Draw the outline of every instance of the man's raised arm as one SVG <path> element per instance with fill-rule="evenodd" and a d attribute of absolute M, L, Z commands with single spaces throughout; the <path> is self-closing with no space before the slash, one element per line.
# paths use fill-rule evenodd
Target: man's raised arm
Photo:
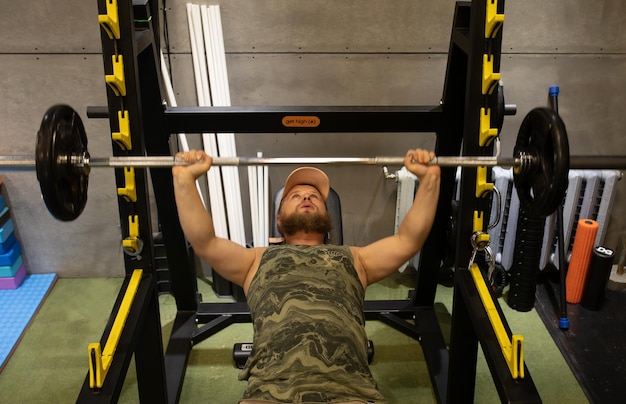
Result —
<path fill-rule="evenodd" d="M 418 252 L 422 247 L 432 227 L 438 203 L 440 184 L 440 166 L 427 164 L 434 158 L 434 153 L 424 150 L 416 149 L 407 151 L 404 161 L 405 167 L 419 179 L 419 185 L 412 205 L 399 227 L 398 231 L 395 235 L 387 237 L 361 248 L 356 248 L 357 255 L 355 261 L 356 265 L 361 267 L 367 278 L 368 285 L 376 282 L 392 274 L 404 263 Z"/>
<path fill-rule="evenodd" d="M 196 180 L 210 169 L 212 164 L 212 158 L 202 151 L 196 151 L 177 154 L 177 158 L 181 158 L 191 164 L 184 166 L 179 165 L 172 168 L 175 197 L 179 218 L 182 229 L 197 255 L 206 262 L 224 278 L 238 285 L 242 285 L 255 259 L 255 253 L 253 249 L 249 249 L 229 240 L 215 236 L 213 220 L 203 204 L 196 186 Z"/>

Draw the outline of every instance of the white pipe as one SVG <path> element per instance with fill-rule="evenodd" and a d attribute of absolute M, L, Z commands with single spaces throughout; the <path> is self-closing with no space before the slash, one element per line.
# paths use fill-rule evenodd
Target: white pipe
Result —
<path fill-rule="evenodd" d="M 169 106 L 176 107 L 177 103 L 170 76 L 166 65 L 164 56 L 162 51 L 160 51 L 160 60 L 162 76 L 166 91 L 167 101 Z M 182 150 L 185 151 L 189 151 L 190 149 L 187 138 L 185 133 L 180 133 L 177 135 L 177 139 Z M 196 186 L 203 204 L 206 210 L 207 205 L 203 194 L 201 188 L 199 180 L 196 180 Z"/>
<path fill-rule="evenodd" d="M 224 91 L 225 87 L 225 82 L 227 80 L 222 73 L 221 62 L 219 55 L 218 34 L 215 19 L 215 6 L 211 6 L 207 12 L 207 17 L 210 21 L 211 54 L 213 62 L 215 66 L 215 71 L 216 77 L 214 90 L 217 95 L 217 99 L 219 102 L 219 106 L 228 106 L 224 103 L 225 99 Z"/>
<path fill-rule="evenodd" d="M 210 100 L 205 99 L 208 92 L 208 83 L 206 77 L 206 68 L 203 49 L 198 45 L 202 40 L 202 32 L 200 28 L 199 6 L 188 3 L 187 7 L 190 37 L 190 42 L 192 49 L 192 58 L 194 65 L 194 70 L 198 100 L 199 106 L 210 106 Z M 209 191 L 209 196 L 215 231 L 216 235 L 224 238 L 228 238 L 228 233 L 225 214 L 223 197 L 221 191 L 221 177 L 219 168 L 208 171 L 207 178 L 207 184 Z M 215 138 L 214 134 L 202 133 L 205 151 L 211 155 L 217 155 L 216 151 Z"/>
<path fill-rule="evenodd" d="M 267 223 L 265 223 L 265 217 L 264 213 L 266 209 L 264 201 L 263 184 L 263 172 L 261 166 L 257 166 L 257 187 L 258 209 L 258 219 L 260 224 L 259 231 L 259 238 L 261 243 L 266 243 L 263 237 L 264 229 L 267 227 Z M 262 152 L 257 153 L 257 157 L 262 157 Z"/>
<path fill-rule="evenodd" d="M 265 223 L 264 221 L 265 217 L 264 213 L 267 207 L 265 206 L 263 196 L 263 167 L 257 165 L 255 174 L 256 182 L 255 186 L 257 190 L 257 206 L 258 210 L 256 214 L 258 218 L 258 234 L 259 242 L 263 244 L 260 246 L 265 246 L 265 237 L 263 236 L 265 227 Z M 263 157 L 263 152 L 257 152 L 257 157 Z"/>
<path fill-rule="evenodd" d="M 219 41 L 221 37 L 220 32 L 220 25 L 215 23 L 219 18 L 219 7 L 212 6 L 208 7 L 202 6 L 202 11 L 204 36 L 205 36 L 206 60 L 209 67 L 209 78 L 213 105 L 220 106 L 230 106 L 230 98 L 228 92 L 228 78 L 224 75 L 225 69 L 225 58 L 218 49 L 223 49 L 223 43 L 220 47 Z M 228 213 L 230 234 L 232 240 L 244 245 L 246 241 L 243 219 L 243 210 L 241 198 L 241 193 L 238 168 L 234 167 L 223 167 L 222 171 L 224 178 L 224 191 L 226 195 L 226 205 Z M 220 134 L 217 137 L 219 156 L 230 157 L 236 156 L 236 148 L 233 134 Z"/>
<path fill-rule="evenodd" d="M 199 106 L 211 106 L 212 104 L 210 96 L 209 83 L 207 75 L 207 66 L 205 62 L 205 48 L 203 44 L 203 36 L 201 15 L 200 10 L 200 6 L 196 5 L 192 5 L 193 11 L 193 25 L 196 41 L 195 45 L 198 52 L 198 64 L 200 71 L 200 88 L 202 96 L 202 104 Z"/>
<path fill-rule="evenodd" d="M 220 57 L 222 70 L 224 89 L 223 93 L 225 105 L 230 106 L 231 102 L 228 76 L 223 37 L 223 33 L 219 6 L 215 6 L 213 7 L 216 23 L 217 39 L 217 43 L 219 50 L 218 54 Z M 242 234 L 243 239 L 245 239 L 245 227 L 243 217 L 243 209 L 241 199 L 241 195 L 239 181 L 238 171 L 233 166 L 233 172 L 235 173 L 236 185 L 234 189 L 236 190 L 236 203 L 238 207 L 238 212 L 237 216 L 239 223 L 238 225 Z M 237 155 L 235 137 L 235 135 L 231 133 L 229 137 L 232 147 L 232 151 L 233 155 Z"/>
<path fill-rule="evenodd" d="M 206 5 L 201 5 L 200 9 L 202 30 L 204 39 L 203 43 L 205 50 L 205 61 L 208 68 L 208 77 L 210 93 L 207 93 L 207 97 L 210 97 L 213 105 L 221 105 L 218 83 L 220 79 L 217 73 L 217 68 L 215 64 L 214 48 L 210 24 L 208 9 Z M 230 239 L 241 244 L 245 244 L 245 239 L 242 243 L 241 236 L 234 221 L 235 214 L 233 204 L 234 199 L 233 192 L 231 185 L 233 181 L 230 168 L 222 167 L 221 170 L 223 179 L 222 186 L 226 207 L 226 211 L 230 220 L 228 222 Z M 228 149 L 229 146 L 224 143 L 222 134 L 216 134 L 217 148 L 213 156 L 228 157 L 232 157 Z"/>
<path fill-rule="evenodd" d="M 194 70 L 194 75 L 196 86 L 196 92 L 199 106 L 204 105 L 204 95 L 199 84 L 202 82 L 202 71 L 200 63 L 200 59 L 199 50 L 197 44 L 197 34 L 195 29 L 194 16 L 194 5 L 190 3 L 186 3 L 187 12 L 189 29 L 191 50 L 192 50 L 192 59 Z"/>
<path fill-rule="evenodd" d="M 256 183 L 257 183 L 256 174 L 256 167 L 252 166 L 248 166 L 247 170 L 248 174 L 249 195 L 250 199 L 250 203 L 251 223 L 252 231 L 253 247 L 260 247 L 259 230 L 258 205 L 258 199 Z"/>
<path fill-rule="evenodd" d="M 205 37 L 205 43 L 207 59 L 207 63 L 213 73 L 209 75 L 211 86 L 211 97 L 215 106 L 224 106 L 223 81 L 228 80 L 220 75 L 220 67 L 218 62 L 215 27 L 213 16 L 212 7 L 203 7 L 203 25 Z M 226 203 L 229 219 L 229 227 L 232 240 L 245 246 L 245 235 L 243 229 L 243 223 L 241 219 L 243 214 L 240 199 L 240 187 L 238 175 L 238 170 L 234 167 L 223 167 L 222 171 L 224 178 L 224 191 L 226 195 Z M 236 155 L 236 151 L 232 142 L 233 135 L 218 133 L 217 137 L 219 156 L 232 157 Z"/>
<path fill-rule="evenodd" d="M 269 217 L 270 217 L 269 213 L 273 206 L 270 202 L 269 193 L 269 171 L 268 166 L 263 166 L 263 175 L 264 179 L 263 186 L 263 199 L 265 207 L 262 213 L 263 213 L 265 226 L 263 229 L 263 234 L 262 238 L 264 241 L 264 246 L 268 246 L 269 242 L 270 228 L 274 226 L 270 221 Z"/>
<path fill-rule="evenodd" d="M 202 42 L 198 41 L 198 46 L 203 46 L 203 63 L 207 68 L 206 73 L 203 78 L 207 83 L 204 92 L 205 101 L 210 101 L 211 105 L 220 105 L 219 97 L 215 92 L 215 82 L 218 78 L 216 72 L 216 67 L 214 62 L 213 47 L 211 43 L 210 22 L 208 18 L 208 9 L 206 5 L 199 5 L 197 9 L 199 14 L 199 27 L 201 27 L 203 38 Z M 214 184 L 220 188 L 216 188 L 215 193 L 219 189 L 225 204 L 225 208 L 224 215 L 232 216 L 231 212 L 232 198 L 230 186 L 228 185 L 231 181 L 229 169 L 225 167 L 219 167 L 222 180 L 224 180 Z M 211 140 L 207 139 L 210 145 L 208 153 L 213 156 L 220 156 L 231 157 L 227 154 L 224 154 L 225 150 L 221 140 L 221 134 L 214 134 Z M 227 221 L 229 238 L 241 244 L 238 232 L 234 227 L 232 219 Z"/>
<path fill-rule="evenodd" d="M 164 56 L 162 51 L 160 49 L 160 62 L 163 82 L 164 82 L 166 93 L 166 98 L 168 105 L 176 108 L 177 104 L 170 77 L 168 71 Z M 185 133 L 179 133 L 177 137 L 183 151 L 189 151 L 189 145 Z"/>
<path fill-rule="evenodd" d="M 223 167 L 210 170 L 207 176 L 207 181 L 209 185 L 211 201 L 211 209 L 214 222 L 217 215 L 217 221 L 219 230 L 216 228 L 216 235 L 228 239 L 232 238 L 232 234 L 229 229 L 225 198 L 223 191 Z M 204 55 L 205 55 L 203 41 L 198 40 L 197 46 L 202 49 L 202 55 L 201 64 L 203 68 L 202 83 L 202 89 L 204 102 L 206 106 L 211 106 L 212 102 Z M 219 150 L 216 133 L 203 133 L 202 136 L 205 152 L 212 156 L 219 156 Z M 195 7 L 196 32 L 202 32 L 201 25 L 200 7 Z"/>
<path fill-rule="evenodd" d="M 213 55 L 214 51 L 213 49 L 210 28 L 210 22 L 208 18 L 208 10 L 206 5 L 200 6 L 202 30 L 204 39 L 203 43 L 205 54 L 205 61 L 207 68 L 209 85 L 212 103 L 215 106 L 220 106 L 219 100 L 216 96 L 215 87 L 215 83 L 217 79 L 217 73 Z"/>
<path fill-rule="evenodd" d="M 227 68 L 223 35 L 223 31 L 220 10 L 220 5 L 215 5 L 210 7 L 213 10 L 215 30 L 216 34 L 216 40 L 215 42 L 217 47 L 218 65 L 221 68 L 220 73 L 224 78 L 223 85 L 224 83 L 223 100 L 225 106 L 230 106 L 231 104 Z"/>

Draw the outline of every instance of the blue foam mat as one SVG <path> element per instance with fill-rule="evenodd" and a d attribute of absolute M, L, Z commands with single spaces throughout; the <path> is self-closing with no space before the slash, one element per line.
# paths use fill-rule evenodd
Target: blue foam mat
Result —
<path fill-rule="evenodd" d="M 54 282 L 56 278 L 56 274 L 33 274 L 27 275 L 22 284 L 17 289 L 11 290 L 0 290 L 0 370 L 2 369 L 32 318 L 39 308 Z"/>

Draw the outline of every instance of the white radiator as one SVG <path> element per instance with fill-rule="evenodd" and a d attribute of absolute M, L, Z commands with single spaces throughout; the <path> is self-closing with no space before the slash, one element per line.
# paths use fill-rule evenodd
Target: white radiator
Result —
<path fill-rule="evenodd" d="M 600 224 L 595 244 L 599 245 L 603 243 L 606 235 L 607 227 L 606 219 L 609 218 L 615 195 L 615 186 L 620 177 L 620 172 L 615 170 L 570 170 L 568 187 L 563 207 L 564 237 L 568 261 L 572 249 L 578 220 L 585 218 L 595 220 Z M 513 181 L 512 170 L 495 167 L 493 171 L 492 181 L 501 193 L 500 222 L 490 231 L 491 247 L 495 255 L 497 263 L 508 271 L 512 265 L 520 203 Z M 540 260 L 540 269 L 543 270 L 549 263 L 558 268 L 558 259 L 556 213 L 546 219 L 543 242 Z M 490 216 L 492 220 L 496 217 L 497 204 L 493 202 Z"/>

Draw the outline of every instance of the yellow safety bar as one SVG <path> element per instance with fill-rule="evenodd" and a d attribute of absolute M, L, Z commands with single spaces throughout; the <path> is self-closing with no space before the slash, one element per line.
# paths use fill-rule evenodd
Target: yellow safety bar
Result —
<path fill-rule="evenodd" d="M 130 130 L 129 114 L 127 110 L 122 111 L 118 111 L 119 132 L 112 132 L 112 140 L 116 142 L 123 150 L 132 150 L 132 144 Z"/>
<path fill-rule="evenodd" d="M 137 198 L 135 178 L 134 169 L 133 167 L 124 167 L 125 187 L 117 189 L 118 195 L 124 197 L 127 201 L 132 202 L 136 202 Z"/>
<path fill-rule="evenodd" d="M 89 376 L 90 388 L 102 388 L 108 371 L 110 367 L 123 330 L 125 325 L 143 274 L 143 270 L 137 268 L 133 273 L 127 287 L 110 332 L 103 350 L 100 343 L 92 343 L 88 345 L 89 367 Z"/>
<path fill-rule="evenodd" d="M 523 336 L 519 335 L 512 335 L 510 340 L 502 321 L 493 301 L 493 298 L 486 285 L 482 274 L 477 264 L 472 264 L 470 271 L 482 302 L 496 336 L 504 357 L 507 363 L 513 379 L 524 378 L 524 356 L 523 352 L 524 342 Z"/>

